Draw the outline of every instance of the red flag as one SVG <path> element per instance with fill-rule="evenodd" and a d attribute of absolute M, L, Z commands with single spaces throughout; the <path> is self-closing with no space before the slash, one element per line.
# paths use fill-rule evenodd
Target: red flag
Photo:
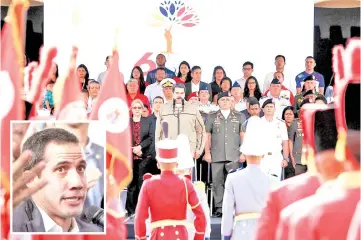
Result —
<path fill-rule="evenodd" d="M 86 116 L 85 106 L 84 102 L 81 97 L 81 90 L 77 79 L 76 72 L 76 59 L 78 51 L 77 47 L 73 46 L 71 56 L 69 69 L 67 75 L 58 79 L 55 85 L 54 90 L 55 110 L 55 114 L 58 120 L 85 120 L 87 115 Z"/>
<path fill-rule="evenodd" d="M 126 231 L 123 220 L 125 215 L 117 208 L 119 204 L 119 192 L 130 182 L 132 177 L 131 156 L 131 138 L 129 124 L 129 111 L 127 103 L 126 94 L 123 82 L 123 77 L 119 70 L 119 57 L 118 52 L 114 50 L 110 66 L 104 78 L 101 91 L 100 91 L 97 102 L 92 111 L 90 118 L 92 120 L 101 120 L 106 124 L 107 136 L 107 150 L 106 163 L 108 180 L 107 183 L 107 235 L 118 239 L 126 239 L 125 235 Z"/>
<path fill-rule="evenodd" d="M 129 126 L 129 113 L 125 91 L 123 77 L 119 70 L 118 64 L 119 58 L 117 51 L 113 51 L 112 63 L 104 78 L 101 91 L 100 91 L 97 102 L 92 111 L 90 118 L 92 120 L 101 120 L 106 124 L 107 134 L 107 151 L 110 155 L 107 156 L 107 172 L 113 176 L 118 186 L 118 194 L 131 180 L 131 138 Z"/>
<path fill-rule="evenodd" d="M 9 191 L 10 162 L 12 158 L 10 150 L 10 120 L 24 120 L 24 104 L 21 98 L 24 52 L 23 36 L 24 24 L 24 13 L 28 6 L 24 0 L 14 0 L 9 8 L 8 14 L 1 36 L 1 85 L 0 89 L 1 105 L 0 109 L 1 131 L 1 153 L 2 157 L 1 166 L 1 183 L 6 190 Z"/>

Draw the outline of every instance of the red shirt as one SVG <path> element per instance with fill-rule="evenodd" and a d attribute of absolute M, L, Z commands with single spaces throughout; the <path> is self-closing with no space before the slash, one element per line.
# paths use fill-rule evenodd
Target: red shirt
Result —
<path fill-rule="evenodd" d="M 185 80 L 184 82 L 182 79 L 178 77 L 174 77 L 173 80 L 175 80 L 176 83 L 185 84 Z"/>
<path fill-rule="evenodd" d="M 151 111 L 150 104 L 148 99 L 145 95 L 137 93 L 134 98 L 131 98 L 129 94 L 125 95 L 127 96 L 127 101 L 130 113 L 130 117 L 132 115 L 131 112 L 131 105 L 133 101 L 133 100 L 138 99 L 142 101 L 142 103 L 147 105 L 148 107 L 149 114 L 151 114 Z"/>
<path fill-rule="evenodd" d="M 285 86 L 281 85 L 281 90 L 282 90 L 280 95 L 282 96 L 282 91 L 286 91 L 287 95 L 289 95 L 289 99 L 292 106 L 294 105 L 294 96 L 292 92 L 287 88 Z M 268 90 L 262 95 L 267 96 L 269 95 L 267 95 L 269 92 L 269 90 Z"/>

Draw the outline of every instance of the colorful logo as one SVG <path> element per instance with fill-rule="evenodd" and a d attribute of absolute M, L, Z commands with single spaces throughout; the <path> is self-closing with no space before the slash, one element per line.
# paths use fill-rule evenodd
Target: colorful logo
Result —
<path fill-rule="evenodd" d="M 164 36 L 166 40 L 166 49 L 165 53 L 168 54 L 174 53 L 172 51 L 172 34 L 171 32 L 173 25 L 180 25 L 184 27 L 193 27 L 199 24 L 200 19 L 192 7 L 183 3 L 185 2 L 173 0 L 171 1 L 161 1 L 159 8 L 159 12 L 153 14 L 153 21 L 152 26 L 157 27 L 163 27 L 165 30 Z"/>

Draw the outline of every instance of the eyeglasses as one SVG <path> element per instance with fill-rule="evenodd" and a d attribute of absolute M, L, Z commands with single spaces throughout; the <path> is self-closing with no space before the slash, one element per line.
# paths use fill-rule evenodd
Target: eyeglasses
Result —
<path fill-rule="evenodd" d="M 253 85 L 257 83 L 255 82 L 248 82 L 248 84 L 252 84 Z"/>
<path fill-rule="evenodd" d="M 252 70 L 252 68 L 243 68 L 243 70 Z"/>
<path fill-rule="evenodd" d="M 140 107 L 132 107 L 132 109 L 139 109 L 139 110 L 144 108 Z"/>

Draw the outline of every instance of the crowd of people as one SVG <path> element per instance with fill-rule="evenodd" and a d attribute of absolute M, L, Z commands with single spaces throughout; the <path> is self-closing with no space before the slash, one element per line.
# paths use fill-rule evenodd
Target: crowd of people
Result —
<path fill-rule="evenodd" d="M 186 61 L 181 62 L 177 74 L 166 68 L 166 57 L 162 54 L 158 54 L 156 58 L 157 68 L 151 71 L 145 76 L 140 66 L 136 66 L 132 69 L 130 77 L 125 81 L 126 95 L 129 108 L 133 147 L 133 179 L 128 188 L 126 207 L 129 216 L 134 215 L 137 204 L 139 192 L 143 182 L 142 177 L 145 173 L 158 174 L 159 170 L 156 165 L 155 154 L 156 156 L 155 143 L 162 139 L 162 122 L 166 120 L 169 124 L 170 138 L 174 139 L 180 134 L 186 134 L 189 138 L 190 145 L 196 162 L 197 174 L 193 174 L 194 179 L 204 181 L 208 187 L 212 187 L 214 202 L 211 207 L 213 216 L 222 217 L 222 205 L 224 190 L 224 184 L 229 171 L 233 169 L 243 168 L 247 167 L 247 158 L 239 151 L 246 131 L 248 119 L 252 116 L 258 116 L 262 118 L 264 125 L 268 126 L 260 138 L 266 138 L 268 143 L 267 152 L 262 165 L 264 171 L 273 175 L 282 180 L 306 172 L 308 167 L 301 162 L 302 132 L 300 117 L 300 109 L 307 104 L 327 104 L 332 103 L 332 98 L 324 96 L 325 84 L 322 74 L 314 71 L 316 64 L 314 58 L 308 55 L 305 60 L 305 70 L 296 76 L 291 76 L 286 73 L 286 57 L 278 54 L 275 58 L 275 70 L 267 75 L 263 82 L 258 82 L 257 78 L 253 76 L 254 64 L 248 61 L 242 64 L 243 77 L 233 81 L 228 77 L 222 65 L 214 67 L 212 83 L 203 82 L 201 66 L 192 66 Z M 83 64 L 78 65 L 76 72 L 82 92 L 82 97 L 87 113 L 90 114 L 98 96 L 112 57 L 108 55 L 105 60 L 106 71 L 100 73 L 97 79 L 89 79 L 89 69 Z M 39 113 L 43 111 L 53 113 L 54 105 L 52 91 L 59 74 L 58 65 L 53 63 L 52 72 L 44 94 Z"/>

